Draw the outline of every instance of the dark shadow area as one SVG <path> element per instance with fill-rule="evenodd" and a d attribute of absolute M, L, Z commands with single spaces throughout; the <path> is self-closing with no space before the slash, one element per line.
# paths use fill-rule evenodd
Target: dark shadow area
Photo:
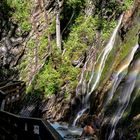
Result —
<path fill-rule="evenodd" d="M 19 78 L 19 73 L 16 67 L 18 65 L 19 61 L 23 55 L 24 53 L 24 46 L 20 44 L 24 41 L 28 34 L 22 33 L 21 29 L 18 26 L 18 24 L 14 23 L 11 18 L 13 13 L 15 12 L 15 9 L 10 7 L 10 3 L 6 3 L 8 2 L 5 0 L 1 0 L 0 5 L 0 76 L 1 74 L 0 80 L 18 80 Z"/>
<path fill-rule="evenodd" d="M 3 62 L 4 58 L 3 53 L 1 48 L 5 45 L 4 44 L 2 40 L 8 35 L 10 30 L 11 30 L 11 26 L 12 22 L 10 20 L 10 16 L 11 18 L 13 11 L 14 13 L 14 9 L 13 9 L 8 5 L 6 0 L 1 0 L 0 5 L 0 76 L 1 74 L 0 79 L 0 81 L 6 80 L 6 81 L 11 79 L 12 77 L 12 79 L 16 76 L 18 72 L 17 71 L 13 69 L 9 69 L 9 66 L 7 65 L 4 66 Z"/>
<path fill-rule="evenodd" d="M 42 112 L 44 105 L 45 101 L 44 100 L 44 94 L 39 90 L 35 90 L 33 91 L 32 92 L 32 93 L 25 94 L 25 96 L 23 100 L 22 99 L 21 104 L 19 112 L 16 114 L 18 114 L 23 117 L 32 117 L 41 118 L 42 116 Z"/>
<path fill-rule="evenodd" d="M 0 111 L 0 139 L 3 140 L 24 140 L 28 139 L 37 140 L 48 140 L 46 139 L 53 140 L 63 140 L 63 139 L 58 133 L 51 125 L 50 123 L 44 120 L 35 118 L 26 118 L 15 115 L 4 111 Z"/>
<path fill-rule="evenodd" d="M 12 14 L 13 11 L 14 13 L 14 9 L 13 9 L 8 5 L 6 0 L 1 0 L 0 5 L 0 39 L 1 41 L 2 37 L 7 35 L 10 29 L 10 26 L 9 21 L 11 20 L 9 20 Z"/>
<path fill-rule="evenodd" d="M 0 108 L 2 108 L 1 110 L 7 111 L 8 112 L 19 115 L 22 117 L 32 117 L 41 118 L 42 116 L 42 112 L 44 105 L 43 103 L 45 102 L 44 99 L 44 95 L 41 91 L 37 90 L 35 90 L 31 93 L 26 94 L 26 86 L 25 82 L 21 81 L 14 81 L 10 80 L 12 81 L 6 81 L 0 82 Z"/>
<path fill-rule="evenodd" d="M 85 1 L 84 3 L 85 0 L 81 0 L 80 4 L 75 4 L 74 6 L 67 4 L 69 3 L 65 1 L 63 7 L 63 9 L 61 13 L 62 17 L 61 15 L 61 25 L 62 39 L 67 39 L 68 36 L 70 32 L 71 28 L 75 22 L 75 20 L 79 15 L 81 12 L 82 6 L 84 9 L 85 4 L 84 6 Z"/>

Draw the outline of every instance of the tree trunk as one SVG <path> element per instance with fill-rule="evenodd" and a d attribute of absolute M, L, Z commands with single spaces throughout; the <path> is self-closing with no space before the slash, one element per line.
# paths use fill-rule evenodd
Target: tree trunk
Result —
<path fill-rule="evenodd" d="M 59 10 L 56 14 L 56 42 L 57 46 L 61 52 L 61 36 L 60 23 L 60 12 Z"/>

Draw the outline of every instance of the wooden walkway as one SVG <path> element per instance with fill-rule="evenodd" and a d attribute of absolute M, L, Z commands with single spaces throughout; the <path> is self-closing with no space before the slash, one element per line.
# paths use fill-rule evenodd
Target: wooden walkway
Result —
<path fill-rule="evenodd" d="M 0 126 L 0 140 L 28 140 L 26 139 L 33 140 L 63 140 L 63 139 L 56 130 L 52 127 L 48 121 L 42 119 L 36 118 L 26 118 L 18 116 L 8 112 L 12 107 L 14 105 L 18 102 L 24 98 L 25 92 L 26 87 L 24 82 L 18 81 L 17 81 L 9 83 L 5 82 L 0 83 Z"/>
<path fill-rule="evenodd" d="M 0 139 L 3 140 L 38 140 L 63 140 L 63 139 L 50 124 L 46 121 L 42 119 L 34 118 L 23 118 L 12 114 L 4 111 L 0 111 Z"/>

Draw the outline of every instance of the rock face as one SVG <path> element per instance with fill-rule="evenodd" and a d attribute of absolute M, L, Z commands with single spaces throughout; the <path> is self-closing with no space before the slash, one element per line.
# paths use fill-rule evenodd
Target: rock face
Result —
<path fill-rule="evenodd" d="M 133 7 L 128 10 L 124 13 L 124 15 L 121 31 L 121 36 L 124 36 L 121 38 L 124 38 L 125 34 L 133 27 L 131 26 L 135 26 L 136 22 L 138 24 L 139 19 L 140 21 L 140 14 L 139 10 L 140 6 L 138 5 L 140 5 L 140 1 L 139 0 L 135 0 Z"/>
<path fill-rule="evenodd" d="M 66 121 L 68 122 L 70 118 L 70 108 L 69 110 L 70 104 L 70 99 L 65 99 L 64 95 L 62 94 L 60 95 L 54 95 L 49 99 L 47 100 L 43 110 L 42 111 L 43 116 L 44 118 L 53 122 L 54 121 Z"/>
<path fill-rule="evenodd" d="M 12 74 L 10 74 L 10 71 L 13 71 L 12 69 L 17 65 L 21 57 L 23 56 L 25 48 L 25 44 L 23 43 L 27 37 L 28 33 L 22 33 L 22 32 L 16 23 L 13 23 L 10 18 L 10 12 L 11 12 L 14 10 L 9 7 L 8 6 L 6 2 L 2 1 L 0 5 L 0 40 L 0 70 L 2 77 L 1 75 L 1 80 L 6 78 L 8 80 L 11 76 L 9 76 L 12 75 L 12 79 L 14 76 L 14 72 Z M 3 7 L 7 7 L 7 10 L 3 9 Z M 16 73 L 15 75 L 17 75 L 16 70 L 15 73 Z"/>
<path fill-rule="evenodd" d="M 22 37 L 16 37 L 9 33 L 7 36 L 3 37 L 2 37 L 0 50 L 1 56 L 1 67 L 10 68 L 11 68 L 17 65 L 17 64 L 19 60 L 22 56 L 24 53 L 25 46 L 22 46 L 22 44 L 24 40 L 24 38 Z M 13 31 L 10 30 L 10 32 L 16 32 L 14 31 L 18 29 L 13 28 L 15 29 L 12 29 Z M 15 25 L 10 25 L 13 26 Z"/>
<path fill-rule="evenodd" d="M 137 35 L 139 27 L 140 16 L 139 13 L 140 6 L 140 2 L 139 0 L 135 0 L 135 2 L 132 8 L 131 8 L 127 11 L 124 14 L 123 22 L 119 31 L 118 41 L 116 44 L 121 46 L 118 52 L 119 55 L 119 51 L 123 50 L 123 47 L 128 45 L 127 44 L 127 43 L 130 44 L 129 42 L 132 34 L 133 37 L 134 35 L 135 41 L 131 44 L 133 45 L 137 42 L 134 42 L 137 41 Z M 118 61 L 111 65 L 113 65 L 112 71 L 108 74 L 108 78 L 104 84 L 100 88 L 102 89 L 97 89 L 97 94 L 99 91 L 99 96 L 94 98 L 95 103 L 91 98 L 91 102 L 94 104 L 91 110 L 91 113 L 93 113 L 93 111 L 98 114 L 104 97 L 106 97 L 103 95 L 107 92 L 111 85 L 111 82 L 113 79 L 111 74 L 114 72 L 117 67 L 117 66 L 121 60 Z M 51 98 L 47 105 L 45 110 L 44 111 L 46 110 L 46 114 L 44 113 L 44 116 L 46 116 L 46 118 L 57 118 L 55 117 L 59 118 L 63 114 L 65 117 L 65 113 L 57 113 L 61 111 L 57 111 L 63 109 L 63 107 L 64 103 L 58 103 L 59 101 L 57 101 L 56 96 L 55 96 Z M 75 99 L 70 99 L 72 100 L 71 103 L 68 103 L 66 108 L 70 108 L 74 110 L 78 105 L 79 107 L 79 103 L 82 99 L 82 97 L 80 95 L 77 100 L 77 96 Z M 75 61 L 73 62 L 73 66 L 76 66 L 85 59 L 81 58 L 82 60 Z M 52 107 L 53 106 L 51 110 L 49 106 L 49 105 L 50 103 Z M 73 117 L 74 114 L 72 112 L 71 116 Z M 83 64 L 79 66 L 83 67 Z M 61 120 L 62 119 L 55 119 L 57 120 Z M 116 59 L 116 54 L 114 56 Z M 91 71 L 91 68 L 89 68 L 90 70 L 88 71 Z M 53 1 L 52 4 L 53 5 L 54 5 Z M 61 114 L 60 116 L 57 114 Z M 88 66 L 91 67 L 92 65 Z M 48 113 L 47 112 L 49 110 L 50 110 Z M 130 49 L 132 47 L 131 45 Z M 62 101 L 64 100 L 62 99 L 61 99 Z M 56 114 L 54 113 L 57 112 Z M 59 96 L 58 99 L 59 100 Z M 134 32 L 131 32 L 132 31 Z M 84 62 L 85 64 L 85 61 Z M 55 115 L 52 115 L 53 114 Z"/>

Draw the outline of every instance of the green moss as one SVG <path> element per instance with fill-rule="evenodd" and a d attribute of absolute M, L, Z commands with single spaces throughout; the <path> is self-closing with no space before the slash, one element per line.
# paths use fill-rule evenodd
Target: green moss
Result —
<path fill-rule="evenodd" d="M 124 44 L 120 46 L 122 48 L 120 54 L 120 60 L 124 58 L 128 53 L 129 51 L 130 53 L 131 48 L 132 48 L 136 45 L 137 41 L 136 33 L 137 33 L 139 28 L 137 24 L 136 26 L 132 27 L 132 29 L 131 29 L 126 37 L 126 40 Z"/>

